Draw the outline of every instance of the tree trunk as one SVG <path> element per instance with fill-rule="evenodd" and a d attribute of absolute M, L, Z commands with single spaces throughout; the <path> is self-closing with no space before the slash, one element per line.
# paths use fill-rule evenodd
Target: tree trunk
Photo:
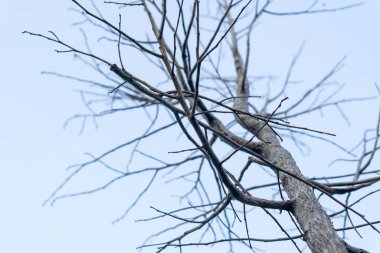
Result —
<path fill-rule="evenodd" d="M 290 199 L 294 200 L 293 213 L 305 236 L 304 238 L 312 252 L 319 253 L 346 253 L 348 252 L 342 239 L 337 234 L 328 215 L 317 200 L 311 188 L 304 183 L 286 174 L 280 172 L 280 177 L 281 183 Z M 303 178 L 302 174 L 293 158 L 289 152 L 278 144 L 268 144 L 262 145 L 263 149 L 263 156 L 277 166 Z"/>

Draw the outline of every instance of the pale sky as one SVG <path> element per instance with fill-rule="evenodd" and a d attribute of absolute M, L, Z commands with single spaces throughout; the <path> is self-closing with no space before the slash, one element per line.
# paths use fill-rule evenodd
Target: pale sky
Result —
<path fill-rule="evenodd" d="M 114 225 L 110 224 L 123 213 L 138 190 L 139 181 L 123 181 L 108 191 L 97 194 L 62 200 L 53 207 L 41 206 L 43 202 L 68 175 L 67 166 L 88 160 L 85 153 L 100 154 L 115 146 L 132 138 L 134 133 L 138 133 L 142 127 L 116 117 L 100 120 L 98 130 L 90 122 L 82 134 L 78 134 L 81 126 L 81 121 L 74 122 L 64 129 L 63 124 L 72 115 L 85 111 L 81 98 L 74 90 L 80 86 L 75 82 L 47 75 L 41 75 L 41 71 L 55 71 L 65 74 L 86 74 L 88 70 L 82 65 L 73 62 L 73 57 L 69 55 L 58 55 L 54 51 L 57 47 L 53 43 L 21 34 L 25 30 L 46 34 L 50 29 L 73 43 L 81 46 L 82 38 L 78 28 L 70 25 L 79 20 L 78 15 L 67 9 L 74 6 L 70 1 L 20 1 L 4 1 L 1 10 L 0 69 L 1 73 L 0 96 L 0 114 L 2 119 L 0 126 L 0 252 L 12 253 L 31 252 L 78 253 L 82 252 L 105 253 L 133 252 L 154 229 L 151 224 L 136 224 L 134 220 L 154 215 L 149 205 L 170 206 L 170 193 L 167 187 L 160 188 L 142 201 L 124 220 Z M 305 39 L 305 57 L 298 68 L 299 78 L 316 77 L 324 73 L 343 56 L 347 56 L 346 66 L 338 75 L 340 82 L 348 84 L 343 95 L 348 97 L 373 95 L 376 91 L 372 83 L 380 82 L 380 57 L 380 1 L 368 0 L 363 6 L 342 12 L 292 18 L 284 17 L 274 20 L 264 17 L 257 28 L 258 34 L 253 54 L 259 59 L 266 59 L 252 65 L 257 72 L 284 75 L 287 64 Z M 374 101 L 345 107 L 350 117 L 351 127 L 334 114 L 325 116 L 324 121 L 312 122 L 313 125 L 337 133 L 337 142 L 350 148 L 360 140 L 364 129 L 375 126 L 379 102 Z M 328 171 L 327 165 L 332 159 L 342 157 L 343 153 L 315 144 L 312 155 L 305 157 L 295 152 L 296 159 L 301 168 L 320 163 L 322 169 Z M 355 233 L 349 233 L 349 243 L 372 252 L 378 251 L 379 236 L 371 229 L 360 229 L 364 238 L 360 239 Z M 357 207 L 374 220 L 379 218 L 379 195 L 375 196 Z M 95 186 L 100 178 L 92 179 L 89 172 L 73 183 L 74 188 Z M 210 248 L 187 248 L 182 252 L 223 252 L 225 244 Z M 269 252 L 279 252 L 284 244 L 278 243 L 273 245 L 265 244 L 261 247 Z M 165 148 L 165 155 L 168 151 L 175 150 L 173 145 Z M 157 227 L 165 224 L 156 221 L 153 226 Z M 371 168 L 378 169 L 379 159 Z M 313 171 L 306 170 L 307 176 L 313 175 Z M 311 123 L 306 119 L 298 123 Z M 179 252 L 177 248 L 166 252 Z M 153 247 L 144 252 L 154 252 Z M 161 145 L 152 145 L 158 150 Z M 126 129 L 129 134 L 123 135 Z M 163 194 L 168 196 L 160 199 Z M 136 63 L 136 68 L 142 68 Z"/>

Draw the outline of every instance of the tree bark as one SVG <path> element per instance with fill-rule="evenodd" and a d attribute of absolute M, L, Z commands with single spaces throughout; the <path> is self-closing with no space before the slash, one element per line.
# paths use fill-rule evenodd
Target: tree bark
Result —
<path fill-rule="evenodd" d="M 344 242 L 337 234 L 329 217 L 316 198 L 312 190 L 309 186 L 297 179 L 287 174 L 275 170 L 275 173 L 279 173 L 279 177 L 282 185 L 290 199 L 294 201 L 293 206 L 293 213 L 304 234 L 304 238 L 311 251 L 315 253 L 348 253 Z M 260 149 L 259 153 L 268 161 L 276 166 L 302 178 L 303 176 L 291 154 L 281 146 L 279 141 L 275 133 L 269 126 L 249 115 L 240 114 L 236 119 L 242 127 L 246 129 L 259 138 L 261 141 L 259 145 Z M 232 43 L 231 48 L 234 60 L 237 75 L 236 96 L 238 97 L 234 102 L 234 109 L 240 111 L 249 113 L 248 99 L 249 95 L 249 83 L 246 79 L 246 74 L 247 62 L 244 64 L 238 49 L 237 35 L 232 27 L 231 32 L 231 37 Z M 262 110 L 261 115 L 267 113 Z M 265 110 L 266 106 L 262 109 Z"/>
<path fill-rule="evenodd" d="M 289 175 L 279 172 L 280 179 L 281 183 L 290 199 L 294 200 L 293 207 L 293 214 L 304 233 L 304 238 L 312 252 L 319 253 L 346 253 L 348 252 L 342 239 L 337 234 L 329 217 L 316 198 L 311 188 L 304 183 L 296 179 Z M 293 158 L 289 152 L 278 144 L 264 144 L 262 146 L 263 156 L 267 158 L 270 162 L 281 168 L 286 170 L 301 177 L 303 177 L 301 172 Z"/>

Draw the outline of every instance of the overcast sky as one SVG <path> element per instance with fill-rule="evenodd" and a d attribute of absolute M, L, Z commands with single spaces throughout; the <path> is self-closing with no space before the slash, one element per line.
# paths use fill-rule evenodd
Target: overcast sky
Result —
<path fill-rule="evenodd" d="M 20 1 L 3 1 L 1 10 L 0 69 L 1 76 L 0 94 L 0 252 L 15 253 L 23 252 L 56 253 L 66 252 L 75 253 L 84 252 L 105 253 L 134 252 L 150 230 L 149 226 L 133 223 L 136 218 L 144 218 L 144 214 L 153 215 L 149 207 L 158 195 L 153 195 L 142 202 L 124 221 L 111 225 L 112 221 L 119 217 L 128 206 L 130 199 L 121 193 L 129 195 L 137 182 L 126 182 L 109 192 L 64 200 L 53 206 L 42 206 L 43 202 L 68 175 L 67 166 L 88 160 L 86 153 L 99 154 L 129 139 L 114 132 L 120 133 L 126 129 L 131 133 L 140 129 L 131 122 L 121 122 L 115 119 L 103 120 L 97 130 L 91 123 L 80 135 L 81 122 L 74 122 L 64 129 L 63 124 L 72 115 L 86 110 L 76 90 L 78 83 L 47 75 L 41 75 L 41 71 L 56 71 L 64 74 L 77 73 L 86 73 L 86 69 L 74 64 L 70 55 L 58 55 L 53 51 L 58 47 L 50 42 L 20 34 L 25 30 L 41 33 L 53 30 L 79 46 L 82 41 L 78 28 L 70 25 L 79 20 L 78 15 L 67 9 L 73 6 L 70 1 Z M 281 18 L 280 23 L 265 18 L 257 28 L 259 34 L 265 35 L 257 39 L 257 49 L 253 51 L 257 58 L 264 60 L 267 48 L 271 48 L 273 55 L 279 55 L 278 64 L 285 66 L 305 39 L 305 57 L 297 72 L 302 76 L 323 73 L 343 56 L 347 56 L 346 66 L 339 75 L 340 81 L 347 84 L 346 97 L 367 96 L 375 93 L 374 82 L 380 83 L 379 61 L 380 57 L 380 2 L 376 0 L 367 0 L 364 5 L 354 9 L 332 14 L 318 14 L 311 17 Z M 346 107 L 349 112 L 351 125 L 341 130 L 342 119 L 335 124 L 335 115 L 326 118 L 330 123 L 315 123 L 338 133 L 337 142 L 350 147 L 360 140 L 363 129 L 375 126 L 379 103 L 369 102 Z M 372 252 L 378 252 L 379 236 L 369 229 L 362 229 L 364 239 L 360 239 L 355 233 L 349 234 L 349 238 L 353 245 L 362 247 Z M 379 198 L 374 197 L 371 202 L 365 202 L 373 212 L 369 212 L 369 218 L 379 219 Z M 274 61 L 269 59 L 253 66 L 259 71 L 267 73 Z M 185 249 L 184 252 L 221 252 L 216 248 Z M 305 159 L 310 164 L 318 162 L 318 151 Z M 326 155 L 326 164 L 342 153 L 330 153 Z M 96 184 L 96 180 L 89 183 L 84 175 L 76 184 Z M 268 252 L 278 252 L 281 243 L 268 248 Z M 284 27 L 269 33 L 264 30 L 277 25 Z M 282 68 L 274 66 L 274 73 Z M 378 168 L 379 162 L 372 167 Z M 297 161 L 302 167 L 303 161 Z M 300 154 L 297 159 L 304 159 Z M 168 151 L 175 149 L 169 146 Z M 285 43 L 288 51 L 284 51 Z"/>

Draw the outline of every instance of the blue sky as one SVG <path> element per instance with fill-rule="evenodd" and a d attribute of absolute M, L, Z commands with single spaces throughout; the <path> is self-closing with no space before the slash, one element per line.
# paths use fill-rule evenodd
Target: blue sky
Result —
<path fill-rule="evenodd" d="M 88 70 L 73 61 L 71 55 L 59 55 L 54 52 L 57 46 L 46 41 L 20 34 L 25 30 L 41 33 L 54 30 L 64 38 L 79 45 L 82 41 L 78 28 L 70 25 L 79 19 L 76 14 L 67 10 L 71 5 L 70 1 L 38 1 L 4 1 L 1 10 L 0 69 L 1 73 L 0 94 L 0 111 L 2 119 L 0 126 L 0 199 L 2 203 L 0 211 L 0 252 L 14 253 L 23 252 L 69 252 L 73 253 L 86 252 L 133 252 L 152 228 L 148 225 L 135 224 L 133 219 L 153 215 L 148 205 L 160 203 L 155 194 L 142 201 L 138 208 L 130 213 L 131 218 L 114 225 L 110 223 L 122 214 L 130 201 L 128 197 L 119 196 L 124 192 L 128 196 L 138 189 L 138 181 L 125 182 L 114 187 L 111 191 L 83 197 L 63 200 L 53 207 L 47 206 L 41 204 L 68 174 L 65 167 L 87 160 L 86 152 L 99 154 L 139 132 L 139 126 L 113 118 L 101 120 L 98 130 L 89 123 L 83 134 L 79 135 L 80 122 L 74 122 L 63 130 L 63 124 L 68 117 L 86 110 L 76 90 L 77 83 L 47 75 L 40 75 L 41 71 L 55 71 L 65 74 L 86 74 Z M 257 72 L 283 75 L 291 58 L 305 39 L 305 55 L 297 71 L 301 77 L 315 78 L 326 71 L 342 56 L 347 56 L 346 67 L 337 75 L 340 81 L 348 84 L 343 94 L 348 97 L 373 95 L 375 91 L 373 83 L 380 82 L 379 60 L 380 56 L 380 32 L 377 27 L 380 22 L 380 1 L 368 0 L 363 6 L 343 12 L 292 18 L 283 17 L 278 20 L 264 18 L 257 28 L 256 46 L 253 53 L 260 60 L 260 64 L 252 63 Z M 369 102 L 345 107 L 349 112 L 351 127 L 334 114 L 326 116 L 323 121 L 311 122 L 316 126 L 338 133 L 337 142 L 350 147 L 360 140 L 363 130 L 375 125 L 379 102 Z M 321 165 L 326 172 L 328 162 L 342 154 L 335 151 L 325 153 L 325 147 L 316 143 L 312 154 L 306 158 L 296 154 L 297 160 L 301 167 L 319 162 L 322 156 L 325 161 Z M 348 235 L 352 244 L 374 252 L 377 248 L 378 234 L 368 229 L 363 229 L 364 240 L 353 233 Z M 371 202 L 365 202 L 361 208 L 367 205 L 369 218 L 378 219 L 379 207 Z M 87 180 L 84 175 L 73 187 L 92 186 L 98 179 Z M 275 252 L 281 244 L 268 248 L 268 252 Z M 169 146 L 167 150 L 176 150 L 175 146 Z M 164 187 L 161 193 L 171 193 Z M 129 135 L 121 135 L 126 128 Z M 206 252 L 213 252 L 207 248 L 200 248 Z M 278 25 L 285 29 L 272 29 Z M 266 48 L 271 48 L 271 54 L 267 53 Z M 277 57 L 275 66 L 273 56 Z M 169 197 L 161 201 L 170 201 Z M 374 196 L 371 201 L 379 199 Z M 183 252 L 194 252 L 190 249 Z"/>

